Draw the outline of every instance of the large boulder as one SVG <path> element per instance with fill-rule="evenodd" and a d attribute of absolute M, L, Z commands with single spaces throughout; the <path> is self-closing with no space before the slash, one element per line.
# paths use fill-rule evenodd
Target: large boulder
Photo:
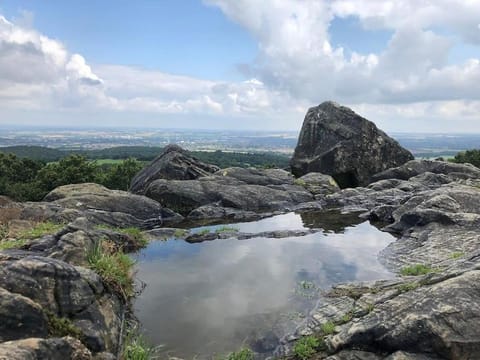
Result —
<path fill-rule="evenodd" d="M 88 218 L 92 222 L 109 224 L 113 226 L 143 226 L 148 227 L 147 224 L 162 224 L 169 221 L 180 220 L 181 217 L 170 210 L 162 207 L 159 203 L 145 196 L 132 194 L 125 191 L 107 189 L 106 187 L 92 183 L 84 183 L 61 186 L 55 189 L 45 196 L 45 206 L 51 210 L 56 206 L 61 212 L 58 217 L 67 216 L 64 209 L 68 209 L 73 217 L 66 220 L 71 220 L 83 216 Z M 40 205 L 37 203 L 23 205 L 33 210 L 38 209 Z M 48 216 L 48 218 L 55 219 L 53 215 Z"/>
<path fill-rule="evenodd" d="M 169 145 L 164 148 L 163 152 L 146 167 L 137 174 L 132 181 L 130 191 L 136 193 L 144 193 L 149 184 L 157 179 L 178 180 L 193 180 L 203 176 L 208 176 L 220 169 L 216 166 L 204 163 L 192 156 L 178 145 Z"/>
<path fill-rule="evenodd" d="M 349 187 L 364 186 L 370 183 L 372 175 L 393 167 L 399 166 L 410 160 L 413 160 L 413 155 L 382 131 L 372 122 L 358 115 L 350 109 L 329 101 L 308 110 L 300 133 L 299 140 L 291 164 L 292 171 L 296 177 L 312 172 L 318 172 L 331 175 L 342 188 Z"/>

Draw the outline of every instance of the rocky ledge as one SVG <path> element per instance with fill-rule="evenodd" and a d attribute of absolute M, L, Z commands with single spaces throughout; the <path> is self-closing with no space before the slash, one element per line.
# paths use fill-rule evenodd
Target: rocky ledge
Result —
<path fill-rule="evenodd" d="M 415 160 L 377 175 L 378 181 L 362 188 L 346 189 L 325 197 L 323 206 L 334 207 L 346 212 L 363 210 L 361 217 L 386 224 L 382 229 L 393 233 L 399 237 L 380 254 L 380 258 L 389 269 L 399 275 L 395 280 L 367 283 L 342 284 L 327 292 L 307 319 L 296 331 L 283 339 L 283 345 L 278 350 L 278 355 L 289 355 L 293 342 L 301 337 L 314 334 L 322 339 L 321 351 L 314 357 L 340 360 L 403 359 L 480 359 L 480 329 L 477 324 L 480 309 L 480 170 L 470 165 L 449 164 L 444 162 Z M 325 323 L 330 325 L 326 331 Z"/>

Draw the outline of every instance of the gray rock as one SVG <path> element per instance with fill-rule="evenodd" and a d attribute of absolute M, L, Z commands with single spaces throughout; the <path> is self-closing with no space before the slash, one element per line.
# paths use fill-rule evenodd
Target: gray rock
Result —
<path fill-rule="evenodd" d="M 214 203 L 223 208 L 232 208 L 246 211 L 263 212 L 273 211 L 286 208 L 290 205 L 313 200 L 312 195 L 304 189 L 295 186 L 292 192 L 281 188 L 277 189 L 266 186 L 246 184 L 235 179 L 228 179 L 228 176 L 212 176 L 198 179 L 199 180 L 157 180 L 150 184 L 146 191 L 146 195 L 162 204 L 163 206 L 168 207 L 182 214 L 187 214 L 196 208 Z"/>
<path fill-rule="evenodd" d="M 31 338 L 20 340 L 0 343 L 0 359 L 3 360 L 64 360 L 68 359 L 75 360 L 89 360 L 93 358 L 90 352 L 79 340 L 69 337 L 65 337 L 63 338 L 52 338 L 48 339 L 38 338 Z"/>
<path fill-rule="evenodd" d="M 63 208 L 69 208 L 81 211 L 102 212 L 107 213 L 110 218 L 112 213 L 118 213 L 133 217 L 143 221 L 151 219 L 161 219 L 166 213 L 159 203 L 144 196 L 136 195 L 124 191 L 116 190 L 111 190 L 97 184 L 86 183 L 84 184 L 77 184 L 62 186 L 47 194 L 44 200 L 51 202 Z"/>
<path fill-rule="evenodd" d="M 41 306 L 30 299 L 19 294 L 12 293 L 0 287 L 0 342 L 31 337 L 46 337 L 48 334 L 48 322 L 46 317 L 42 310 Z"/>
<path fill-rule="evenodd" d="M 144 193 L 150 183 L 158 179 L 181 180 L 191 180 L 210 175 L 219 170 L 216 166 L 204 163 L 192 156 L 178 145 L 169 145 L 164 148 L 163 152 L 146 167 L 137 174 L 132 181 L 130 191 L 140 194 Z"/>
<path fill-rule="evenodd" d="M 408 180 L 411 178 L 421 174 L 428 173 L 451 175 L 448 180 L 452 181 L 461 178 L 480 178 L 480 169 L 470 164 L 459 164 L 441 161 L 427 160 L 412 160 L 402 165 L 379 173 L 372 176 L 372 181 L 376 181 L 386 179 L 393 179 Z"/>
<path fill-rule="evenodd" d="M 305 188 L 314 195 L 322 195 L 331 194 L 341 190 L 336 182 L 331 176 L 315 172 L 311 172 L 297 179 L 294 183 Z"/>
<path fill-rule="evenodd" d="M 375 124 L 361 117 L 348 108 L 339 105 L 333 102 L 324 102 L 318 106 L 309 109 L 305 118 L 294 155 L 291 161 L 292 172 L 298 177 L 311 172 L 318 172 L 331 175 L 341 188 L 360 186 L 364 186 L 370 183 L 371 176 L 392 167 L 398 166 L 413 159 L 413 155 L 375 126 Z"/>

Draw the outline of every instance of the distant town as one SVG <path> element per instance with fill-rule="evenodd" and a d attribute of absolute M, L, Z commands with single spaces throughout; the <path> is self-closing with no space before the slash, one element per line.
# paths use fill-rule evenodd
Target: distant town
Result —
<path fill-rule="evenodd" d="M 0 147 L 5 147 L 22 145 L 47 147 L 64 150 L 93 150 L 124 146 L 162 147 L 170 143 L 176 143 L 189 150 L 196 151 L 214 151 L 218 150 L 236 152 L 273 152 L 288 155 L 292 154 L 297 142 L 298 132 L 290 131 L 245 131 L 182 129 L 164 129 L 104 128 L 92 129 L 70 128 L 34 127 L 13 127 L 1 126 L 0 131 Z M 403 146 L 410 150 L 418 158 L 450 157 L 463 150 L 480 147 L 480 134 L 446 134 L 392 133 L 391 135 Z"/>

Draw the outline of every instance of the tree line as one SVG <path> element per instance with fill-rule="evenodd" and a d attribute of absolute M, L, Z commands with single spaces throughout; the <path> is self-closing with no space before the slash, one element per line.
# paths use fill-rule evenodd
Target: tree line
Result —
<path fill-rule="evenodd" d="M 0 153 L 0 195 L 5 195 L 17 201 L 39 201 L 49 192 L 58 186 L 77 183 L 94 182 L 105 186 L 111 189 L 127 190 L 134 175 L 143 168 L 143 164 L 134 158 L 128 158 L 117 164 L 108 164 L 100 165 L 95 161 L 90 161 L 82 155 L 70 155 L 57 162 L 46 163 L 42 161 L 25 158 L 20 158 L 13 154 Z"/>

